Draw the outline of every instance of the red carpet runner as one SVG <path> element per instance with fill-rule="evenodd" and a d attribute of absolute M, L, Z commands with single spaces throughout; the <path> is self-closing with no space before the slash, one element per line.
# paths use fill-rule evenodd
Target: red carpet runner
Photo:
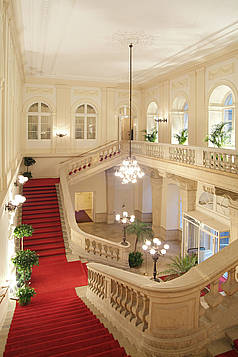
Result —
<path fill-rule="evenodd" d="M 16 357 L 20 356 L 31 357 L 63 356 L 98 357 L 127 357 L 125 351 L 96 317 L 76 294 L 74 287 L 87 285 L 87 267 L 79 261 L 68 263 L 66 259 L 62 234 L 55 184 L 59 180 L 51 179 L 34 179 L 24 185 L 24 195 L 28 198 L 23 207 L 22 223 L 32 224 L 34 231 L 33 236 L 25 240 L 24 245 L 25 249 L 29 248 L 36 251 L 40 256 L 40 262 L 39 267 L 34 267 L 32 277 L 32 285 L 37 293 L 30 305 L 23 307 L 17 305 L 11 325 L 5 350 L 4 357 Z"/>

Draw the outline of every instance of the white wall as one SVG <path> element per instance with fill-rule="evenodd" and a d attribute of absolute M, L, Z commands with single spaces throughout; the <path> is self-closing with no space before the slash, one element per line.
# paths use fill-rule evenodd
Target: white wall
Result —
<path fill-rule="evenodd" d="M 106 185 L 105 172 L 98 174 L 88 178 L 85 180 L 79 182 L 79 183 L 69 186 L 73 206 L 75 209 L 75 193 L 78 192 L 93 192 L 94 202 L 94 213 L 106 213 Z"/>
<path fill-rule="evenodd" d="M 9 220 L 10 216 L 4 209 L 5 205 L 16 191 L 13 182 L 22 156 L 21 149 L 21 134 L 20 130 L 21 126 L 22 98 L 22 86 L 23 82 L 22 65 L 19 59 L 20 58 L 17 45 L 17 41 L 15 37 L 14 22 L 12 19 L 13 14 L 11 4 L 2 0 L 0 0 L 0 226 L 1 230 L 0 249 L 0 284 L 6 285 L 6 278 L 8 277 L 9 247 L 9 232 L 10 224 Z"/>

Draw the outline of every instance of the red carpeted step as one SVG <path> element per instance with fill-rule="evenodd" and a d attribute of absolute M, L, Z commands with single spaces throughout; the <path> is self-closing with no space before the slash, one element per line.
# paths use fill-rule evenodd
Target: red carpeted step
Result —
<path fill-rule="evenodd" d="M 228 351 L 221 354 L 214 356 L 217 357 L 236 357 L 238 356 L 238 352 L 234 351 L 236 350 L 230 350 L 232 351 Z"/>
<path fill-rule="evenodd" d="M 22 214 L 22 218 L 23 216 L 24 218 L 30 216 L 32 216 L 33 210 L 34 212 L 34 218 L 37 215 L 43 215 L 57 213 L 58 215 L 59 211 L 58 207 L 50 207 L 52 208 L 38 209 L 33 209 L 23 210 Z"/>
<path fill-rule="evenodd" d="M 74 287 L 87 284 L 87 266 L 78 261 L 67 263 L 65 256 L 65 251 L 56 190 L 54 184 L 59 180 L 51 179 L 39 179 L 29 181 L 24 187 L 28 202 L 23 205 L 22 216 L 22 222 L 32 224 L 34 231 L 33 236 L 25 240 L 25 249 L 29 248 L 36 251 L 40 257 L 40 265 L 33 268 L 32 279 L 32 285 L 37 293 L 29 306 L 23 307 L 17 305 L 11 326 L 5 350 L 4 357 L 37 357 L 74 356 L 87 357 L 91 356 L 106 357 L 127 357 L 124 350 L 96 317 L 76 295 Z"/>
<path fill-rule="evenodd" d="M 56 221 L 54 220 L 49 221 L 51 222 L 38 222 L 32 223 L 32 226 L 34 229 L 35 232 L 37 229 L 52 227 L 61 227 L 61 223 L 60 220 Z"/>
<path fill-rule="evenodd" d="M 52 250 L 53 249 L 48 249 L 44 251 L 40 251 L 36 250 L 36 252 L 39 256 L 40 257 L 48 257 L 54 255 L 63 255 L 65 254 L 65 250 L 60 248 L 56 249 Z"/>
<path fill-rule="evenodd" d="M 61 239 L 56 237 L 57 238 L 39 239 L 35 239 L 31 237 L 31 238 L 26 239 L 24 242 L 24 248 L 31 247 L 32 251 L 33 250 L 32 245 L 42 245 L 47 244 L 51 245 L 52 244 L 57 243 L 62 240 Z"/>
<path fill-rule="evenodd" d="M 43 250 L 45 251 L 49 249 L 50 248 L 51 250 L 54 249 L 64 248 L 64 244 L 63 242 L 59 242 L 57 243 L 53 243 L 49 245 L 45 244 L 43 244 L 37 245 L 33 244 L 30 246 L 31 250 L 39 252 Z M 25 247 L 26 249 L 26 246 Z"/>
<path fill-rule="evenodd" d="M 56 217 L 60 217 L 59 211 L 53 212 L 52 213 L 48 212 L 41 211 L 40 214 L 35 214 L 27 212 L 25 214 L 23 211 L 22 215 L 22 219 L 33 220 L 35 221 L 37 218 L 42 219 L 48 218 L 49 219 L 54 219 Z"/>
<path fill-rule="evenodd" d="M 50 346 L 47 348 L 31 352 L 31 346 L 26 346 L 22 353 L 18 350 L 17 354 L 13 351 L 6 352 L 5 356 L 10 357 L 22 356 L 33 357 L 50 357 L 58 355 L 63 355 L 67 352 L 71 352 L 77 350 L 78 356 L 83 357 L 88 357 L 97 352 L 101 349 L 105 351 L 115 348 L 119 346 L 118 342 L 114 340 L 111 334 L 106 335 L 108 336 L 103 336 L 103 338 L 99 337 L 91 337 L 91 339 L 82 341 L 77 341 L 73 343 L 63 344 L 60 346 Z"/>

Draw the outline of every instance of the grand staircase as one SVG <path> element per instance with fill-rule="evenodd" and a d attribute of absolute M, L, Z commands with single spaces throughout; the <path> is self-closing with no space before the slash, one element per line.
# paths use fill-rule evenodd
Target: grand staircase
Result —
<path fill-rule="evenodd" d="M 28 182 L 24 187 L 24 195 L 28 198 L 22 209 L 22 222 L 33 225 L 34 231 L 33 236 L 25 239 L 24 248 L 34 250 L 40 255 L 39 267 L 34 267 L 31 284 L 37 292 L 30 305 L 22 307 L 17 304 L 10 329 L 3 357 L 45 357 L 49 356 L 112 357 L 126 357 L 127 355 L 125 351 L 98 319 L 88 308 L 82 300 L 77 296 L 74 288 L 80 286 L 87 285 L 87 266 L 79 261 L 67 262 L 65 252 L 55 185 L 59 181 L 54 179 L 35 179 Z"/>

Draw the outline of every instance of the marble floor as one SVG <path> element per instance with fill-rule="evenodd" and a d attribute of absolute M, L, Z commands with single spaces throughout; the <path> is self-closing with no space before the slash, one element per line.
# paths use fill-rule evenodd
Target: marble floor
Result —
<path fill-rule="evenodd" d="M 88 222 L 86 223 L 79 223 L 78 225 L 80 229 L 88 233 L 119 243 L 122 241 L 123 235 L 123 229 L 122 225 L 117 223 L 113 224 Z M 160 258 L 157 264 L 158 275 L 162 275 L 160 273 L 167 269 L 167 264 L 170 264 L 170 257 L 176 256 L 180 254 L 180 241 L 176 240 L 169 240 L 168 243 L 170 247 L 166 255 Z M 141 248 L 144 241 L 138 243 L 138 251 L 142 251 L 144 255 L 144 262 L 140 268 L 132 269 L 133 272 L 140 274 L 152 276 L 153 270 L 153 261 L 149 253 L 145 253 Z M 135 239 L 135 235 L 128 235 L 127 233 L 126 239 L 131 245 L 131 251 L 135 250 L 134 249 Z"/>

